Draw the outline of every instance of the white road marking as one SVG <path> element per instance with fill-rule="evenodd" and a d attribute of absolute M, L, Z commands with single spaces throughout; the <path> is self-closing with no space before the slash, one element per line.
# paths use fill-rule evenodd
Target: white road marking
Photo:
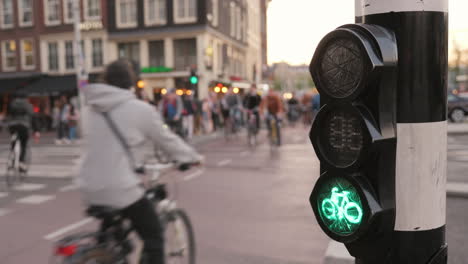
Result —
<path fill-rule="evenodd" d="M 184 181 L 188 181 L 197 177 L 203 174 L 204 172 L 204 170 L 198 170 L 188 175 L 183 178 Z"/>
<path fill-rule="evenodd" d="M 70 184 L 72 185 L 65 186 L 59 189 L 60 192 L 65 192 L 74 190 L 78 189 L 78 186 L 74 184 Z"/>
<path fill-rule="evenodd" d="M 93 218 L 89 217 L 70 225 L 64 227 L 46 235 L 43 238 L 46 240 L 54 240 L 59 237 L 73 230 L 92 222 L 93 220 Z"/>
<path fill-rule="evenodd" d="M 19 191 L 34 191 L 39 190 L 45 188 L 45 184 L 36 184 L 28 183 L 24 183 L 19 185 L 15 187 L 14 186 L 14 190 Z"/>
<path fill-rule="evenodd" d="M 30 195 L 16 200 L 17 203 L 30 204 L 40 204 L 47 201 L 54 199 L 55 199 L 55 195 Z"/>
<path fill-rule="evenodd" d="M 5 209 L 0 208 L 0 216 L 4 216 L 12 212 L 10 211 L 12 210 Z"/>
<path fill-rule="evenodd" d="M 4 197 L 8 196 L 8 193 L 2 192 L 0 192 L 0 198 L 4 198 Z"/>
<path fill-rule="evenodd" d="M 221 167 L 226 165 L 232 162 L 232 160 L 230 159 L 224 159 L 226 160 L 219 161 L 217 164 L 218 167 Z"/>
<path fill-rule="evenodd" d="M 239 156 L 244 157 L 250 154 L 250 151 L 244 151 L 239 154 L 241 155 Z"/>

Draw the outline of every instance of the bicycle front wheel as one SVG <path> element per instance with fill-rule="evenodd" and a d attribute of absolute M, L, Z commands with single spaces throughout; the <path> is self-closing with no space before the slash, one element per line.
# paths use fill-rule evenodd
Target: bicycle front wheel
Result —
<path fill-rule="evenodd" d="M 176 209 L 170 212 L 165 227 L 165 241 L 166 263 L 169 264 L 196 264 L 196 251 L 194 233 L 191 223 L 187 214 L 181 209 Z"/>

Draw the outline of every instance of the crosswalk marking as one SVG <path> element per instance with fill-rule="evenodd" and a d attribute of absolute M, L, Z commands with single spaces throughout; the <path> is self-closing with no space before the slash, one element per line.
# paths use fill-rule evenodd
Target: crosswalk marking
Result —
<path fill-rule="evenodd" d="M 232 162 L 232 159 L 224 159 L 226 160 L 219 161 L 217 165 L 220 167 L 224 166 Z"/>
<path fill-rule="evenodd" d="M 18 203 L 29 204 L 40 204 L 47 201 L 51 200 L 55 198 L 55 195 L 30 195 L 17 200 Z"/>
<path fill-rule="evenodd" d="M 74 190 L 78 189 L 78 186 L 74 184 L 70 184 L 72 185 L 65 186 L 61 188 L 60 187 L 60 192 L 65 192 Z"/>
<path fill-rule="evenodd" d="M 45 188 L 45 184 L 38 184 L 28 183 L 24 183 L 14 187 L 14 190 L 19 191 L 34 191 L 39 190 Z"/>
<path fill-rule="evenodd" d="M 0 192 L 0 198 L 4 198 L 4 197 L 8 196 L 8 193 L 4 192 Z"/>

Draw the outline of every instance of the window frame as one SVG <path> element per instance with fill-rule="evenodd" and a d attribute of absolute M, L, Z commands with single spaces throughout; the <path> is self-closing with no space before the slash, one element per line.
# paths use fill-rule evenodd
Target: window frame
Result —
<path fill-rule="evenodd" d="M 230 15 L 230 36 L 234 38 L 235 38 L 236 34 L 236 29 L 235 25 L 236 25 L 235 21 L 236 17 L 235 4 L 232 0 L 230 3 L 230 11 L 229 9 Z"/>
<path fill-rule="evenodd" d="M 126 28 L 133 28 L 137 27 L 138 23 L 138 12 L 137 1 L 135 0 L 116 0 L 115 16 L 116 18 L 116 27 L 119 28 L 125 29 Z M 135 12 L 136 12 L 135 17 L 136 19 L 134 20 L 136 21 L 123 23 L 121 20 L 122 20 L 121 15 L 121 9 L 120 7 L 122 2 L 133 2 L 135 5 Z"/>
<path fill-rule="evenodd" d="M 88 3 L 89 0 L 83 0 L 83 6 L 84 20 L 87 21 L 96 21 L 101 20 L 102 16 L 102 4 L 101 0 L 93 0 L 98 2 L 99 10 L 99 15 L 95 16 L 89 16 L 88 9 L 89 8 Z"/>
<path fill-rule="evenodd" d="M 118 42 L 117 45 L 117 58 L 124 58 L 129 59 L 133 61 L 133 60 L 139 64 L 141 63 L 141 50 L 142 48 L 139 41 L 125 41 L 123 42 Z M 137 49 L 138 52 L 137 53 L 138 57 L 135 61 L 134 58 L 126 57 L 121 57 L 120 54 L 120 50 L 121 45 L 131 45 L 138 48 Z"/>
<path fill-rule="evenodd" d="M 70 71 L 74 70 L 76 66 L 75 59 L 75 41 L 71 40 L 65 40 L 64 43 L 64 53 L 65 65 L 65 69 L 66 71 Z M 67 54 L 67 44 L 68 44 L 71 43 L 71 56 L 67 56 L 70 54 Z M 68 59 L 71 58 L 71 67 L 68 67 Z"/>
<path fill-rule="evenodd" d="M 31 4 L 31 11 L 30 9 L 31 15 L 31 21 L 29 22 L 23 22 L 24 14 L 23 0 L 19 0 L 18 4 L 19 22 L 18 20 L 20 28 L 21 27 L 29 27 L 34 25 L 34 0 L 30 0 Z"/>
<path fill-rule="evenodd" d="M 33 38 L 28 38 L 24 39 L 21 39 L 20 44 L 20 48 L 21 48 L 20 52 L 21 62 L 21 66 L 23 70 L 32 70 L 36 68 L 36 57 L 35 42 Z M 26 41 L 30 41 L 32 46 L 32 52 L 31 50 L 32 60 L 33 61 L 32 65 L 26 65 L 26 56 L 27 56 L 24 49 L 25 43 Z"/>
<path fill-rule="evenodd" d="M 12 22 L 9 24 L 5 24 L 4 17 L 4 5 L 3 1 L 5 0 L 1 0 L 0 3 L 0 25 L 2 29 L 10 29 L 14 27 L 15 21 L 14 2 L 14 0 L 9 0 L 11 3 L 11 10 Z"/>
<path fill-rule="evenodd" d="M 53 41 L 51 42 L 47 42 L 47 60 L 48 64 L 47 67 L 48 71 L 54 72 L 58 72 L 60 69 L 59 49 L 60 48 L 59 43 L 58 41 Z M 56 48 L 56 63 L 57 67 L 56 69 L 52 69 L 51 66 L 51 48 L 50 50 L 51 44 L 55 44 Z"/>
<path fill-rule="evenodd" d="M 44 13 L 45 25 L 48 26 L 56 26 L 61 24 L 61 16 L 62 8 L 60 8 L 61 0 L 43 0 Z M 58 18 L 59 19 L 50 21 L 49 18 L 49 12 L 50 14 L 49 5 L 49 1 L 55 1 L 58 3 L 59 7 L 57 10 L 58 10 Z"/>
<path fill-rule="evenodd" d="M 102 38 L 94 38 L 92 39 L 91 40 L 91 64 L 92 68 L 100 68 L 104 66 L 104 49 L 103 44 L 104 46 L 104 42 Z M 100 41 L 100 49 L 99 47 L 100 53 L 100 63 L 99 65 L 95 65 L 95 57 L 96 55 L 95 50 L 96 52 L 95 48 L 94 43 L 95 45 L 95 41 Z"/>
<path fill-rule="evenodd" d="M 198 1 L 196 0 L 181 0 L 185 2 L 184 3 L 185 10 L 184 12 L 185 16 L 184 17 L 180 17 L 178 16 L 179 0 L 174 0 L 173 3 L 173 19 L 175 24 L 195 23 L 198 19 Z M 194 1 L 195 5 L 195 16 L 191 17 L 190 17 L 188 13 L 189 13 L 190 1 Z"/>
<path fill-rule="evenodd" d="M 68 17 L 68 13 L 69 9 L 67 4 L 68 4 L 69 1 L 72 3 L 72 15 L 73 13 L 73 1 L 75 0 L 67 0 L 63 0 L 63 19 L 66 24 L 73 24 L 74 22 L 74 16 L 71 18 Z"/>
<path fill-rule="evenodd" d="M 144 0 L 145 24 L 146 26 L 163 25 L 167 24 L 167 10 L 168 12 L 167 4 L 165 0 L 154 0 L 152 1 L 156 1 L 156 5 L 159 7 L 154 11 L 160 11 L 161 6 L 159 6 L 162 1 L 164 4 L 164 8 L 165 18 L 163 19 L 160 18 L 159 15 L 160 12 L 155 12 L 158 13 L 158 14 L 154 20 L 150 19 L 149 15 L 150 9 L 150 2 L 148 2 L 152 0 Z"/>
<path fill-rule="evenodd" d="M 165 43 L 164 39 L 156 39 L 154 40 L 149 40 L 148 43 L 148 58 L 149 58 L 148 62 L 150 67 L 155 67 L 164 66 L 166 65 L 165 60 L 166 60 L 165 47 Z M 162 59 L 159 61 L 163 62 L 159 65 L 154 65 L 151 63 L 152 61 L 153 56 L 151 56 L 152 54 L 152 44 L 154 43 L 158 43 L 162 44 L 162 52 L 159 54 L 163 56 L 162 57 L 157 59 L 157 60 Z"/>
<path fill-rule="evenodd" d="M 18 67 L 17 51 L 18 47 L 17 42 L 16 40 L 5 40 L 1 42 L 2 63 L 2 70 L 6 72 L 9 72 L 16 71 Z M 10 41 L 14 41 L 15 43 L 15 48 L 14 55 L 13 55 L 15 58 L 15 66 L 11 67 L 8 67 L 7 64 L 8 57 L 7 56 L 7 52 L 5 48 L 5 44 L 12 42 Z"/>

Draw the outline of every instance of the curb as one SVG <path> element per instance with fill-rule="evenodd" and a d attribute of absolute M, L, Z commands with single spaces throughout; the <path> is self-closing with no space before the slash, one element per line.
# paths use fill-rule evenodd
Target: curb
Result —
<path fill-rule="evenodd" d="M 349 253 L 344 245 L 344 244 L 338 242 L 331 240 L 333 241 L 330 241 L 326 251 L 325 257 L 323 263 L 324 264 L 353 264 L 355 263 L 355 259 Z"/>
<path fill-rule="evenodd" d="M 468 198 L 468 183 L 458 182 L 448 182 L 447 185 L 447 197 L 451 197 Z"/>

